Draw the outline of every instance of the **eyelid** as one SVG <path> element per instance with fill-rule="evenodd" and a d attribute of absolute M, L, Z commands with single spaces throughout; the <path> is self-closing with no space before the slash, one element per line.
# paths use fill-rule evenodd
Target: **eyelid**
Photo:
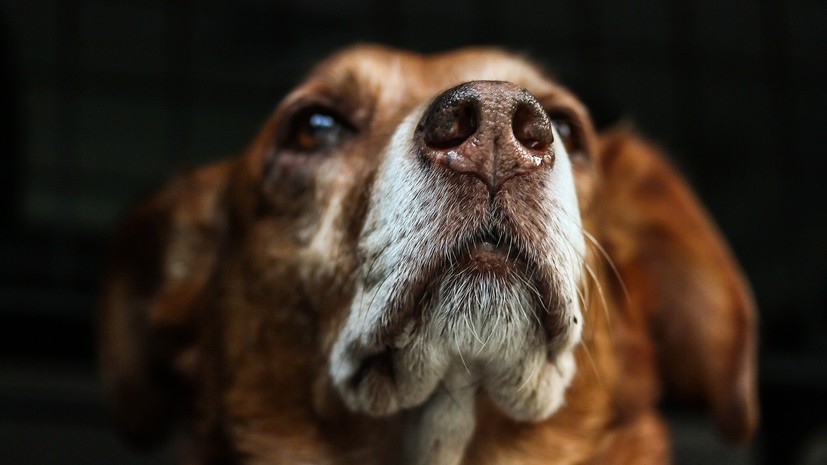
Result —
<path fill-rule="evenodd" d="M 564 120 L 573 124 L 576 125 L 575 121 L 577 119 L 574 113 L 564 108 L 556 107 L 550 107 L 545 109 L 546 113 L 550 120 Z"/>

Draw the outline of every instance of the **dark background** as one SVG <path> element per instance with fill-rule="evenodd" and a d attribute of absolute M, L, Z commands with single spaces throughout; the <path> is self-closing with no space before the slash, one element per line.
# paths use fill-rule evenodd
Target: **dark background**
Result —
<path fill-rule="evenodd" d="M 0 131 L 0 463 L 26 464 L 170 463 L 170 447 L 142 457 L 123 448 L 108 425 L 94 364 L 93 315 L 105 244 L 118 217 L 130 203 L 159 185 L 175 171 L 240 151 L 281 96 L 321 57 L 354 41 L 376 41 L 426 52 L 473 44 L 497 44 L 528 53 L 545 63 L 588 104 L 601 128 L 626 118 L 668 150 L 720 224 L 753 283 L 761 314 L 760 375 L 763 417 L 762 432 L 750 448 L 733 449 L 720 442 L 704 417 L 669 406 L 679 464 L 827 464 L 827 239 L 825 137 L 827 118 L 827 4 L 824 0 L 659 2 L 654 0 L 504 1 L 377 0 L 278 2 L 257 1 L 208 2 L 141 0 L 3 0 L 0 16 L 0 108 L 6 120 Z"/>

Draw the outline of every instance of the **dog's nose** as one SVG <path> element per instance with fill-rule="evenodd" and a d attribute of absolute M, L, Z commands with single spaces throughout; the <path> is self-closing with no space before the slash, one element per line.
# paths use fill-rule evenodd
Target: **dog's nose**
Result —
<path fill-rule="evenodd" d="M 444 167 L 457 173 L 475 176 L 485 183 L 491 192 L 495 192 L 508 180 L 537 170 L 544 166 L 551 168 L 554 161 L 554 153 L 552 148 L 553 136 L 550 120 L 538 101 L 530 92 L 512 83 L 497 81 L 473 81 L 459 85 L 440 94 L 426 110 L 417 128 L 418 145 L 420 154 L 434 165 Z"/>

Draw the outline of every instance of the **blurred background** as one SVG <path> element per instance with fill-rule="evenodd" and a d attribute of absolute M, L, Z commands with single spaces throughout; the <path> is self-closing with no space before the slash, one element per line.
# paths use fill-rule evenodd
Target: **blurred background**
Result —
<path fill-rule="evenodd" d="M 600 128 L 625 119 L 666 148 L 718 221 L 753 283 L 761 314 L 760 374 L 763 426 L 752 447 L 737 449 L 721 443 L 706 418 L 667 404 L 679 464 L 827 464 L 827 136 L 827 2 L 822 0 L 696 1 L 395 0 L 213 1 L 103 0 L 1 0 L 0 21 L 0 109 L 6 122 L 0 128 L 0 437 L 0 462 L 12 464 L 173 464 L 171 446 L 138 456 L 121 444 L 109 425 L 95 368 L 94 308 L 106 242 L 124 209 L 178 171 L 241 151 L 277 102 L 315 62 L 339 47 L 355 42 L 377 41 L 428 53 L 471 44 L 501 44 L 543 61 L 589 105 Z"/>

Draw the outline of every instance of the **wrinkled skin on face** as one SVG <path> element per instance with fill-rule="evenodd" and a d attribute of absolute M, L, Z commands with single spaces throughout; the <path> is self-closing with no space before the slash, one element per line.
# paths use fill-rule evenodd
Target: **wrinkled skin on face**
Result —
<path fill-rule="evenodd" d="M 597 136 L 581 102 L 524 59 L 496 50 L 474 48 L 430 57 L 367 45 L 346 50 L 321 63 L 277 108 L 246 152 L 232 161 L 186 174 L 135 211 L 117 236 L 101 314 L 102 363 L 120 426 L 136 440 L 148 440 L 173 418 L 180 417 L 193 439 L 190 462 L 377 464 L 594 463 L 665 463 L 668 459 L 665 429 L 654 408 L 664 388 L 710 408 L 727 436 L 744 441 L 755 426 L 753 308 L 747 286 L 721 238 L 692 195 L 656 150 L 625 130 Z M 450 152 L 433 162 L 431 135 L 463 131 L 450 124 L 438 130 L 429 126 L 438 96 L 469 82 L 480 108 L 466 153 L 496 153 L 476 165 Z M 526 145 L 511 119 L 504 134 L 494 122 L 517 111 L 505 96 L 516 95 L 543 110 L 535 126 L 554 131 L 535 168 L 495 184 L 477 173 L 512 157 L 511 133 Z"/>

